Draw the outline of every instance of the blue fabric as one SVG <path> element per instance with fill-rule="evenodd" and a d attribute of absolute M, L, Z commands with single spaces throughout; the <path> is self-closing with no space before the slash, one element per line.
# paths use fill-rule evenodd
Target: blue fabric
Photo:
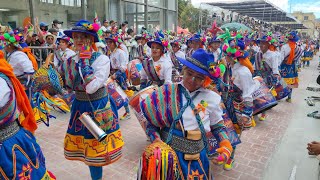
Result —
<path fill-rule="evenodd" d="M 23 179 L 24 177 L 28 179 L 42 179 L 46 172 L 45 159 L 41 150 L 41 149 L 32 133 L 22 128 L 16 134 L 3 142 L 0 146 L 0 166 L 4 172 L 8 179 L 12 179 L 16 177 L 15 179 Z M 5 178 L 0 172 L 0 179 L 5 179 Z M 39 162 L 39 167 L 35 169 L 35 165 Z M 16 173 L 13 172 L 13 168 L 16 169 Z M 14 160 L 16 164 L 14 168 Z M 28 158 L 31 160 L 29 162 Z M 12 156 L 15 155 L 15 158 Z M 25 167 L 31 168 L 29 169 Z"/>
<path fill-rule="evenodd" d="M 289 65 L 284 63 L 281 64 L 280 68 L 281 70 L 280 69 L 281 77 L 284 78 L 293 78 L 298 77 L 298 75 L 297 68 L 295 62 L 293 62 L 293 63 Z"/>
<path fill-rule="evenodd" d="M 185 160 L 184 159 L 184 153 L 181 152 L 176 150 L 175 151 L 178 157 L 179 163 L 183 173 L 184 178 L 186 179 L 201 179 L 200 176 L 203 175 L 203 180 L 213 180 L 213 176 L 211 179 L 209 176 L 210 165 L 209 160 L 206 153 L 206 149 L 205 148 L 200 152 L 200 156 L 199 160 L 192 160 L 190 164 L 190 168 L 188 173 L 188 169 L 189 161 Z M 181 137 L 183 137 L 183 135 L 182 131 L 175 129 L 173 129 L 172 134 Z M 197 170 L 199 173 L 199 177 L 197 178 L 197 176 L 192 177 L 192 172 L 196 172 Z M 168 127 L 164 130 L 168 131 Z M 182 177 L 180 177 L 179 180 L 182 180 Z"/>
<path fill-rule="evenodd" d="M 81 122 L 81 121 L 77 119 L 80 117 L 82 113 L 87 112 L 90 114 L 93 114 L 94 110 L 93 111 L 89 101 L 80 101 L 76 99 L 74 99 L 71 110 L 71 115 L 68 127 L 67 133 L 77 136 L 82 136 L 86 139 L 95 139 L 93 135 L 90 132 Z M 95 101 L 91 101 L 92 105 L 93 106 L 95 110 L 101 109 L 105 107 L 108 101 L 108 97 L 104 97 L 104 98 Z M 118 117 L 118 114 L 116 105 L 114 101 L 110 95 L 110 104 L 113 112 L 116 117 Z M 116 128 L 106 131 L 106 134 L 112 133 L 120 128 L 118 121 L 115 121 L 113 125 L 111 126 L 116 127 Z"/>
<path fill-rule="evenodd" d="M 127 82 L 127 77 L 125 72 L 121 72 L 119 69 L 115 74 L 116 74 L 116 80 L 117 82 L 123 90 L 127 90 L 127 85 L 126 80 Z"/>
<path fill-rule="evenodd" d="M 92 180 L 97 180 L 102 179 L 103 168 L 100 166 L 101 167 L 93 166 L 89 166 L 91 176 Z"/>

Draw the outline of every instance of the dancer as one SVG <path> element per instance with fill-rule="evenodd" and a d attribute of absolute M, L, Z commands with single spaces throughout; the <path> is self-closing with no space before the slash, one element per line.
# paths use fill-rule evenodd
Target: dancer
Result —
<path fill-rule="evenodd" d="M 216 150 L 220 154 L 216 160 L 223 162 L 229 158 L 233 150 L 225 130 L 226 130 L 222 118 L 222 111 L 220 107 L 221 96 L 212 91 L 205 88 L 211 83 L 209 68 L 206 61 L 214 61 L 213 55 L 207 53 L 202 49 L 198 49 L 190 58 L 184 59 L 179 59 L 183 65 L 183 80 L 180 84 L 165 85 L 159 89 L 140 103 L 142 110 L 148 121 L 146 132 L 150 137 L 152 142 L 165 142 L 174 149 L 178 157 L 178 175 L 174 179 L 195 179 L 212 180 L 213 176 L 206 150 L 207 143 L 206 140 L 206 132 L 211 131 L 217 139 L 220 147 Z M 153 104 L 155 108 L 162 109 L 163 103 L 168 107 L 165 111 L 170 115 L 163 117 L 156 116 L 150 106 L 147 106 L 147 102 L 154 98 L 158 98 L 158 94 L 161 98 L 161 102 Z M 167 94 L 174 98 L 167 98 Z M 164 98 L 168 100 L 163 101 Z"/>
<path fill-rule="evenodd" d="M 72 104 L 71 115 L 67 131 L 64 142 L 64 149 L 65 157 L 70 160 L 75 160 L 82 161 L 89 166 L 92 180 L 102 179 L 102 166 L 110 164 L 118 160 L 122 155 L 122 148 L 124 144 L 119 126 L 117 109 L 113 99 L 108 96 L 105 84 L 109 76 L 110 62 L 108 57 L 97 52 L 94 43 L 99 41 L 97 34 L 99 28 L 99 24 L 92 24 L 85 20 L 79 20 L 71 30 L 65 30 L 64 34 L 73 39 L 78 56 L 67 59 L 58 69 L 65 78 L 67 88 L 75 91 L 75 99 Z M 111 128 L 106 130 L 107 138 L 100 143 L 81 122 L 78 118 L 85 112 L 94 117 L 93 119 L 100 125 L 104 122 L 112 122 Z"/>
<path fill-rule="evenodd" d="M 38 143 L 36 141 L 34 133 L 37 128 L 37 126 L 30 103 L 22 85 L 14 74 L 13 68 L 7 63 L 5 59 L 1 58 L 0 61 L 0 117 L 0 178 L 5 180 L 14 179 L 55 179 L 54 175 L 47 170 L 45 164 L 45 158 Z"/>

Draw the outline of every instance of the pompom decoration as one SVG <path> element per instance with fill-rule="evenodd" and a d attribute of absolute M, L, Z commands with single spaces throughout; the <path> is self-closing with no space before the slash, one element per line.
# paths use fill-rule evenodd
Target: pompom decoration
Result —
<path fill-rule="evenodd" d="M 98 31 L 100 28 L 99 24 L 95 23 L 92 24 L 93 29 L 92 30 L 96 32 L 98 32 Z"/>
<path fill-rule="evenodd" d="M 17 42 L 16 41 L 15 37 L 10 37 L 9 40 L 11 43 Z"/>
<path fill-rule="evenodd" d="M 10 34 L 6 33 L 3 34 L 5 35 L 3 35 L 6 40 L 7 38 L 7 40 L 11 37 Z"/>
<path fill-rule="evenodd" d="M 220 63 L 219 65 L 220 73 L 221 78 L 224 74 L 226 70 L 226 66 L 224 64 Z"/>
<path fill-rule="evenodd" d="M 5 39 L 5 37 L 4 36 L 0 36 L 0 40 L 4 41 Z"/>
<path fill-rule="evenodd" d="M 215 66 L 211 66 L 209 69 L 210 74 L 214 77 L 217 78 L 221 77 L 220 76 L 221 71 L 219 67 Z"/>
<path fill-rule="evenodd" d="M 13 36 L 15 37 L 16 41 L 20 41 L 20 36 L 18 35 Z"/>

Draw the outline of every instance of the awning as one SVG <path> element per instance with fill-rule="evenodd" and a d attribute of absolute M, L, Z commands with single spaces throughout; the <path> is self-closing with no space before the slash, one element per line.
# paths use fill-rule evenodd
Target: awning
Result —
<path fill-rule="evenodd" d="M 296 23 L 294 24 L 276 24 L 284 27 L 287 27 L 291 29 L 309 29 L 302 24 L 298 24 Z"/>
<path fill-rule="evenodd" d="M 281 9 L 270 3 L 264 0 L 244 0 L 246 1 L 236 2 L 230 2 L 220 3 L 216 2 L 204 3 L 206 4 L 219 7 L 230 11 L 235 12 L 244 16 L 252 17 L 258 19 L 262 21 L 271 22 L 297 22 L 297 20 L 293 17 Z"/>

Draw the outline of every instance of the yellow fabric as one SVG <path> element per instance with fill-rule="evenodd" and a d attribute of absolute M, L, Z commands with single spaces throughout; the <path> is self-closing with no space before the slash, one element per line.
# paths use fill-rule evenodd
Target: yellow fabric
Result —
<path fill-rule="evenodd" d="M 37 128 L 37 126 L 33 111 L 28 98 L 24 90 L 23 86 L 13 73 L 13 69 L 8 63 L 5 59 L 0 59 L 0 72 L 6 75 L 10 80 L 13 86 L 15 93 L 17 104 L 18 110 L 19 110 L 21 114 L 22 112 L 24 117 L 23 119 L 19 119 L 21 125 L 26 129 L 33 133 L 34 133 Z"/>

